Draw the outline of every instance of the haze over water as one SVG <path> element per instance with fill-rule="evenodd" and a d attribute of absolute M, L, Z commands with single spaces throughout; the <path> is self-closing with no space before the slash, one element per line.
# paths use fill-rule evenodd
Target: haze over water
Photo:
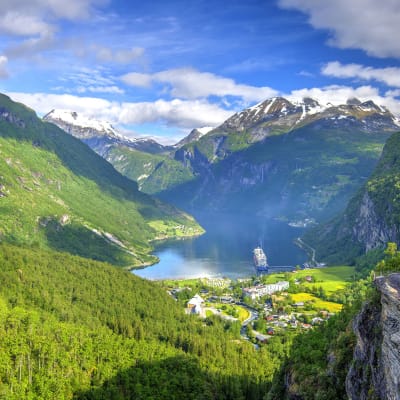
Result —
<path fill-rule="evenodd" d="M 208 277 L 223 277 L 236 278 L 248 276 L 255 274 L 252 251 L 256 246 L 261 245 L 266 253 L 269 265 L 274 266 L 293 266 L 304 263 L 307 258 L 306 254 L 293 243 L 293 239 L 301 235 L 302 229 L 290 227 L 285 223 L 265 218 L 258 218 L 243 216 L 218 215 L 213 217 L 199 218 L 199 221 L 206 230 L 206 234 L 194 239 L 164 242 L 157 247 L 154 253 L 161 259 L 159 263 L 141 270 L 134 271 L 134 273 L 144 278 L 153 279 Z"/>

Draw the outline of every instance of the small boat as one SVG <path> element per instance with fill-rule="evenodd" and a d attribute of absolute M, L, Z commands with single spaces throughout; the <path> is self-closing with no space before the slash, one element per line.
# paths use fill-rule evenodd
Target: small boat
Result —
<path fill-rule="evenodd" d="M 268 266 L 267 259 L 266 255 L 261 247 L 256 247 L 253 251 L 253 258 L 256 271 L 265 273 L 268 272 Z"/>

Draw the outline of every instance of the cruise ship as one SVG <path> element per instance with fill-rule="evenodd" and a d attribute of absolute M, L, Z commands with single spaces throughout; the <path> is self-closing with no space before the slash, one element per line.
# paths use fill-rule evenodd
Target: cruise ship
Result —
<path fill-rule="evenodd" d="M 265 273 L 268 272 L 268 267 L 267 258 L 262 248 L 260 247 L 256 247 L 253 251 L 253 256 L 255 268 L 257 272 Z"/>

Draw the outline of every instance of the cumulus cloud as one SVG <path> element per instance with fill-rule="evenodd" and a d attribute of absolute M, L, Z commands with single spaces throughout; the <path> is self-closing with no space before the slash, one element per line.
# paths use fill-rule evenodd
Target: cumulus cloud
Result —
<path fill-rule="evenodd" d="M 365 80 L 373 80 L 382 82 L 389 86 L 400 87 L 400 68 L 396 67 L 374 68 L 357 64 L 342 64 L 337 61 L 326 64 L 321 71 L 324 75 L 342 78 L 353 78 Z"/>
<path fill-rule="evenodd" d="M 248 85 L 238 84 L 232 79 L 219 76 L 215 74 L 207 72 L 201 72 L 191 68 L 181 68 L 162 71 L 152 74 L 147 74 L 129 73 L 122 76 L 121 80 L 127 84 L 133 86 L 149 86 L 151 82 L 157 82 L 168 85 L 167 88 L 170 92 L 172 96 L 190 99 L 206 98 L 210 96 L 216 96 L 220 97 L 229 96 L 235 96 L 240 97 L 245 101 L 260 101 L 277 94 L 277 91 L 269 87 L 256 87 Z"/>
<path fill-rule="evenodd" d="M 42 20 L 39 16 L 35 15 L 25 15 L 15 11 L 10 11 L 0 16 L 0 31 L 9 35 L 24 36 L 39 35 L 53 30 L 52 26 Z"/>
<path fill-rule="evenodd" d="M 1 0 L 0 34 L 7 35 L 13 37 L 22 37 L 23 41 L 13 41 L 11 46 L 5 49 L 5 53 L 9 58 L 30 57 L 60 45 L 56 39 L 56 33 L 60 29 L 59 20 L 67 20 L 74 21 L 87 19 L 94 14 L 94 7 L 106 3 L 110 0 L 69 0 L 66 2 L 63 0 Z M 121 54 L 117 54 L 116 58 L 120 59 L 128 57 L 125 53 Z M 63 47 L 69 47 L 63 41 Z"/>
<path fill-rule="evenodd" d="M 119 122 L 126 124 L 130 124 L 135 123 L 140 124 L 150 122 L 163 121 L 168 125 L 191 129 L 195 127 L 206 126 L 216 126 L 220 124 L 230 116 L 233 112 L 225 110 L 214 104 L 209 103 L 205 101 L 195 100 L 189 101 L 176 99 L 169 101 L 159 99 L 154 102 L 128 103 L 123 103 L 119 117 Z"/>
<path fill-rule="evenodd" d="M 370 55 L 381 57 L 400 57 L 400 42 L 397 38 L 399 29 L 400 9 L 400 2 L 396 0 L 339 0 L 331 1 L 309 0 L 279 0 L 279 4 L 282 8 L 297 9 L 309 15 L 309 21 L 312 26 L 319 29 L 328 29 L 331 33 L 330 44 L 340 48 L 362 49 Z"/>
<path fill-rule="evenodd" d="M 69 0 L 66 2 L 63 0 L 2 0 L 1 4 L 2 10 L 2 15 L 0 19 L 0 30 L 7 33 L 15 35 L 26 35 L 26 36 L 43 34 L 54 29 L 54 19 L 80 20 L 88 18 L 91 14 L 94 6 L 106 4 L 109 0 Z"/>
<path fill-rule="evenodd" d="M 9 75 L 7 69 L 8 58 L 6 56 L 2 55 L 0 55 L 0 79 L 3 79 L 8 77 Z"/>
<path fill-rule="evenodd" d="M 56 108 L 73 110 L 84 115 L 102 120 L 107 120 L 116 125 L 132 125 L 156 122 L 179 128 L 187 129 L 191 129 L 202 126 L 216 126 L 220 124 L 230 116 L 232 112 L 225 110 L 214 104 L 209 103 L 205 101 L 195 100 L 191 101 L 175 99 L 170 101 L 160 100 L 153 102 L 141 102 L 137 103 L 125 102 L 115 102 L 93 97 L 83 97 L 67 94 L 60 95 L 56 94 L 37 93 L 33 94 L 12 92 L 7 94 L 14 99 L 27 105 L 39 113 L 43 115 Z"/>
<path fill-rule="evenodd" d="M 345 104 L 348 99 L 357 98 L 361 101 L 373 100 L 376 104 L 387 107 L 390 111 L 397 115 L 400 115 L 400 102 L 395 97 L 396 92 L 387 92 L 384 96 L 380 95 L 379 91 L 377 88 L 370 86 L 362 86 L 355 88 L 347 86 L 332 85 L 320 88 L 306 88 L 292 91 L 292 92 L 283 96 L 295 100 L 300 100 L 307 97 L 315 98 L 322 104 L 326 104 L 330 103 L 334 105 Z"/>

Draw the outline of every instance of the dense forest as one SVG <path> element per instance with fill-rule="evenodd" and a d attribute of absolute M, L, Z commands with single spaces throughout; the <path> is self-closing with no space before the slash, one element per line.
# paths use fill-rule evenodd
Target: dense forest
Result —
<path fill-rule="evenodd" d="M 238 325 L 210 317 L 204 321 L 186 315 L 174 300 L 155 284 L 138 278 L 127 272 L 105 264 L 65 254 L 34 249 L 28 249 L 2 244 L 0 248 L 0 263 L 1 295 L 0 323 L 1 335 L 0 398 L 9 399 L 131 398 L 157 399 L 180 398 L 231 399 L 261 399 L 268 391 L 273 375 L 277 371 L 289 348 L 292 337 L 277 337 L 257 352 L 251 343 L 240 341 Z"/>
<path fill-rule="evenodd" d="M 185 315 L 180 305 L 156 284 L 139 278 L 130 273 L 106 264 L 67 254 L 1 244 L 0 249 L 0 343 L 0 398 L 9 399 L 217 399 L 281 399 L 293 390 L 307 399 L 317 392 L 326 399 L 344 398 L 344 380 L 346 368 L 351 359 L 354 340 L 349 322 L 370 290 L 368 280 L 354 285 L 350 299 L 343 312 L 332 318 L 327 325 L 316 328 L 309 333 L 296 336 L 292 333 L 271 338 L 268 343 L 257 350 L 252 343 L 240 340 L 240 325 L 212 317 L 203 320 Z M 333 352 L 335 357 L 326 357 Z"/>

